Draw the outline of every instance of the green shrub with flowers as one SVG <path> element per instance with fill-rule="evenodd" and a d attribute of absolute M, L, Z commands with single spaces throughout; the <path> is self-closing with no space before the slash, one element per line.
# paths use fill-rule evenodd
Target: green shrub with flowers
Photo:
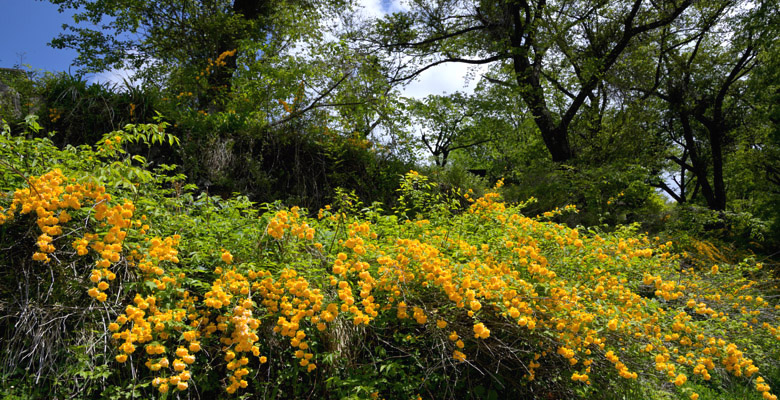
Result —
<path fill-rule="evenodd" d="M 436 191 L 426 177 L 412 171 L 402 177 L 398 204 L 392 213 L 379 204 L 363 205 L 355 195 L 341 191 L 331 205 L 315 211 L 281 204 L 255 204 L 240 196 L 227 199 L 200 194 L 169 166 L 150 167 L 143 158 L 125 152 L 127 142 L 176 143 L 163 124 L 132 125 L 106 135 L 96 147 L 56 149 L 48 139 L 30 139 L 5 132 L 0 139 L 0 224 L 2 312 L 3 394 L 8 397 L 45 397 L 120 398 L 499 398 L 523 396 L 545 398 L 748 398 L 773 400 L 780 380 L 780 306 L 776 272 L 754 260 L 713 262 L 706 252 L 684 254 L 673 241 L 638 233 L 635 226 L 620 227 L 610 233 L 564 226 L 553 221 L 576 208 L 566 207 L 534 215 L 523 215 L 524 204 L 507 204 L 501 200 L 501 181 L 482 195 Z"/>

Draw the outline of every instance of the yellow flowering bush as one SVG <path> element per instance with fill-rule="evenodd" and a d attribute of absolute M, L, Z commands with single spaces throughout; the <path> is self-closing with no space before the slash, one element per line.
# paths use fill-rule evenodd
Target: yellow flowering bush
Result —
<path fill-rule="evenodd" d="M 389 398 L 425 393 L 454 398 L 462 383 L 472 379 L 507 395 L 546 393 L 554 397 L 593 397 L 610 390 L 664 391 L 698 399 L 697 389 L 730 379 L 752 389 L 756 397 L 772 400 L 780 348 L 780 322 L 778 318 L 777 287 L 770 274 L 755 262 L 701 264 L 675 251 L 673 243 L 642 235 L 630 226 L 611 233 L 574 229 L 551 221 L 559 214 L 577 211 L 570 206 L 537 216 L 522 215 L 521 206 L 501 202 L 500 184 L 480 198 L 465 197 L 442 208 L 434 205 L 445 198 L 413 193 L 427 182 L 412 171 L 401 186 L 418 217 L 386 215 L 372 208 L 354 212 L 356 199 L 311 213 L 297 207 L 267 206 L 263 214 L 250 204 L 189 195 L 171 199 L 173 205 L 189 202 L 201 210 L 175 206 L 169 214 L 153 212 L 166 205 L 122 199 L 88 177 L 74 178 L 56 169 L 26 180 L 27 184 L 0 200 L 0 224 L 22 223 L 26 215 L 33 216 L 38 236 L 29 258 L 46 266 L 68 262 L 85 266 L 86 293 L 97 304 L 111 304 L 115 313 L 104 326 L 113 344 L 112 368 L 133 371 L 133 381 L 151 385 L 158 396 L 219 387 L 225 396 L 246 392 L 266 396 L 267 388 L 293 388 L 293 393 L 342 393 L 355 375 L 366 392 Z M 125 287 L 114 285 L 121 268 Z"/>

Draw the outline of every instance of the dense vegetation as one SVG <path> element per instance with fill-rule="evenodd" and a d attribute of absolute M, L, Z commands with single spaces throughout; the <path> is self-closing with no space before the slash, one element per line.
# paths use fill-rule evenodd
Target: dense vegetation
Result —
<path fill-rule="evenodd" d="M 669 0 L 650 2 L 409 1 L 401 11 L 373 19 L 360 14 L 350 1 L 172 1 L 49 0 L 102 29 L 73 25 L 51 44 L 78 49 L 79 75 L 3 73 L 0 80 L 14 90 L 0 101 L 0 392 L 4 398 L 412 398 L 775 399 L 780 379 L 780 290 L 776 259 L 780 241 L 780 131 L 778 124 L 777 10 L 767 2 Z M 431 67 L 451 63 L 481 64 L 474 92 L 403 98 L 401 89 Z M 87 83 L 85 73 L 131 66 L 139 81 L 119 86 Z"/>

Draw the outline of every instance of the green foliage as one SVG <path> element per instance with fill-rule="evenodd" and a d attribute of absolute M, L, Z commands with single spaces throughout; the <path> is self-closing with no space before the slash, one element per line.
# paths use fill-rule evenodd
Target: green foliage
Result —
<path fill-rule="evenodd" d="M 285 57 L 291 42 L 316 38 L 320 31 L 323 18 L 331 18 L 349 5 L 348 1 L 337 0 L 325 2 L 243 1 L 237 2 L 222 0 L 204 3 L 190 0 L 162 2 L 150 1 L 135 1 L 131 7 L 114 0 L 85 1 L 81 0 L 50 0 L 62 8 L 75 10 L 74 25 L 65 25 L 65 32 L 50 42 L 55 48 L 74 48 L 79 54 L 75 61 L 83 72 L 99 72 L 122 68 L 131 69 L 147 83 L 166 87 L 173 93 L 189 93 L 191 104 L 201 110 L 224 109 L 227 95 L 231 92 L 234 75 L 255 63 L 273 62 L 277 57 Z M 95 27 L 79 26 L 83 22 L 88 22 Z"/>
<path fill-rule="evenodd" d="M 12 124 L 19 122 L 25 116 L 33 112 L 36 108 L 33 100 L 36 90 L 36 85 L 34 79 L 34 74 L 22 69 L 8 69 L 2 68 L 0 71 L 0 99 L 0 118 L 7 120 Z"/>
<path fill-rule="evenodd" d="M 643 223 L 646 228 L 660 229 L 660 214 L 666 207 L 663 200 L 646 181 L 649 175 L 646 169 L 637 165 L 606 165 L 602 167 L 594 167 L 586 165 L 568 166 L 554 164 L 548 161 L 540 161 L 518 170 L 507 178 L 507 184 L 504 190 L 506 198 L 516 202 L 533 196 L 538 200 L 527 212 L 539 214 L 569 204 L 576 205 L 580 212 L 576 214 L 567 215 L 563 221 L 572 226 L 578 225 L 610 227 L 637 222 Z"/>
<path fill-rule="evenodd" d="M 768 251 L 776 241 L 769 237 L 770 230 L 766 221 L 759 219 L 747 212 L 731 212 L 727 211 L 719 212 L 702 207 L 691 205 L 679 205 L 674 207 L 664 228 L 677 235 L 685 234 L 704 239 L 715 240 L 721 243 L 730 243 L 745 249 L 751 248 L 760 251 Z"/>
<path fill-rule="evenodd" d="M 414 117 L 414 121 L 422 126 L 421 138 L 423 143 L 432 156 L 436 165 L 444 168 L 451 153 L 456 150 L 468 149 L 496 139 L 492 136 L 493 127 L 487 123 L 488 111 L 483 105 L 474 98 L 459 92 L 446 96 L 430 95 L 421 101 L 411 99 L 407 108 Z"/>
<path fill-rule="evenodd" d="M 365 34 L 378 50 L 390 50 L 401 57 L 387 59 L 389 74 L 398 80 L 411 80 L 432 66 L 449 62 L 490 65 L 489 82 L 507 87 L 526 105 L 524 111 L 532 115 L 537 131 L 553 160 L 557 162 L 566 162 L 575 158 L 575 151 L 570 144 L 575 134 L 586 135 L 588 130 L 597 132 L 608 101 L 606 79 L 632 43 L 644 39 L 652 32 L 668 26 L 690 7 L 691 2 L 673 2 L 660 5 L 637 3 L 560 4 L 537 1 L 522 4 L 510 2 L 490 4 L 472 1 L 441 1 L 434 4 L 414 4 L 407 10 L 384 18 Z"/>
<path fill-rule="evenodd" d="M 444 168 L 432 168 L 423 170 L 425 174 L 438 184 L 442 191 L 454 190 L 462 194 L 469 193 L 469 197 L 478 198 L 485 194 L 490 186 L 486 178 L 476 175 L 457 163 Z"/>
<path fill-rule="evenodd" d="M 143 77 L 143 86 L 90 84 L 81 76 L 18 74 L 0 77 L 19 94 L 20 107 L 0 107 L 0 394 L 5 398 L 515 398 L 653 399 L 762 398 L 760 378 L 776 391 L 780 385 L 777 265 L 771 259 L 780 236 L 778 168 L 776 9 L 746 2 L 564 3 L 415 2 L 403 11 L 375 20 L 360 20 L 349 1 L 182 1 L 50 0 L 77 13 L 75 20 L 103 24 L 102 31 L 70 27 L 53 44 L 79 50 L 78 64 L 89 72 L 131 66 Z M 397 89 L 433 65 L 448 62 L 489 65 L 474 94 L 431 96 L 422 101 L 403 99 Z M 81 209 L 66 200 L 33 207 L 67 184 L 85 196 Z M 194 339 L 184 387 L 169 379 Z M 438 166 L 414 165 L 424 144 Z M 106 251 L 110 231 L 121 224 L 126 235 Z M 656 189 L 661 188 L 679 203 L 669 207 Z"/>
<path fill-rule="evenodd" d="M 354 193 L 336 189 L 335 204 L 320 211 L 317 219 L 307 217 L 305 211 L 274 204 L 258 205 L 241 196 L 227 199 L 194 192 L 192 185 L 183 185 L 183 177 L 166 175 L 172 166 L 149 170 L 145 162 L 122 147 L 145 141 L 152 145 L 176 141 L 160 125 L 132 125 L 106 135 L 97 147 L 58 149 L 48 140 L 3 134 L 2 148 L 8 161 L 4 188 L 27 186 L 29 175 L 57 167 L 80 180 L 92 180 L 107 187 L 113 195 L 133 198 L 136 216 L 143 215 L 151 228 L 139 228 L 153 238 L 181 235 L 177 262 L 160 262 L 170 276 L 180 280 L 180 285 L 162 289 L 134 266 L 130 256 L 118 264 L 121 282 L 110 290 L 113 297 L 97 308 L 85 293 L 89 283 L 86 276 L 95 258 L 80 259 L 58 239 L 57 261 L 46 266 L 28 259 L 35 233 L 24 227 L 33 221 L 23 218 L 2 224 L 4 247 L 14 237 L 11 251 L 4 253 L 3 263 L 16 263 L 34 280 L 24 285 L 57 289 L 36 307 L 42 327 L 60 314 L 83 310 L 80 318 L 65 324 L 63 330 L 46 330 L 64 336 L 41 347 L 21 339 L 41 334 L 20 335 L 19 330 L 37 326 L 21 324 L 22 316 L 13 314 L 2 320 L 6 337 L 4 354 L 22 356 L 32 353 L 49 361 L 31 374 L 14 356 L 5 359 L 5 396 L 36 396 L 39 390 L 63 396 L 125 398 L 133 393 L 150 398 L 157 390 L 148 384 L 154 375 L 136 360 L 136 375 L 112 360 L 117 343 L 110 340 L 105 326 L 123 311 L 136 293 L 156 298 L 159 313 L 172 306 L 184 290 L 202 299 L 215 290 L 215 279 L 231 279 L 222 269 L 244 274 L 267 270 L 275 278 L 292 269 L 332 299 L 336 294 L 328 282 L 343 251 L 369 264 L 371 273 L 378 273 L 376 259 L 399 251 L 399 243 L 434 245 L 451 261 L 454 275 L 468 274 L 469 279 L 497 279 L 470 274 L 468 265 L 511 257 L 511 242 L 531 239 L 559 277 L 584 289 L 582 295 L 591 297 L 606 261 L 627 280 L 609 290 L 634 290 L 642 294 L 644 283 L 680 273 L 667 253 L 649 258 L 647 250 L 669 251 L 669 244 L 653 245 L 633 227 L 585 235 L 553 223 L 527 220 L 528 230 L 506 237 L 520 227 L 506 219 L 518 209 L 495 201 L 495 192 L 467 199 L 464 193 L 443 191 L 441 184 L 415 172 L 407 173 L 400 186 L 398 215 L 384 215 L 378 203 L 366 208 Z M 566 359 L 548 356 L 535 369 L 535 381 L 517 381 L 517 369 L 529 362 L 533 353 L 550 352 L 564 340 L 572 340 L 544 318 L 570 318 L 560 302 L 546 304 L 544 299 L 568 287 L 537 277 L 517 263 L 515 271 L 534 283 L 528 288 L 539 326 L 531 331 L 503 322 L 511 310 L 491 309 L 489 294 L 480 295 L 484 310 L 466 313 L 426 278 L 423 270 L 414 270 L 422 277 L 400 288 L 409 307 L 416 306 L 430 317 L 427 324 L 397 317 L 395 308 L 378 314 L 370 324 L 356 324 L 345 314 L 323 330 L 307 328 L 307 340 L 319 367 L 311 374 L 298 364 L 291 348 L 272 331 L 276 318 L 270 309 L 258 309 L 260 352 L 271 360 L 268 364 L 251 363 L 265 378 L 251 384 L 248 394 L 259 397 L 326 395 L 341 398 L 370 398 L 376 392 L 391 398 L 415 396 L 463 397 L 463 392 L 479 398 L 538 393 L 591 399 L 615 392 L 617 396 L 638 397 L 658 391 L 650 374 L 637 384 L 619 378 L 597 347 L 591 386 L 570 385 L 573 371 Z M 718 258 L 722 275 L 701 276 L 712 261 L 712 246 L 692 241 L 688 248 L 703 256 L 685 259 L 694 268 L 675 279 L 692 280 L 706 290 L 772 280 L 751 261 L 732 265 Z M 193 364 L 192 374 L 202 396 L 219 397 L 224 385 L 221 361 Z M 728 335 L 760 365 L 777 354 L 775 339 L 757 331 L 751 337 Z M 463 336 L 468 363 L 455 363 L 449 354 L 454 345 L 437 323 L 440 318 Z M 644 341 L 633 343 L 607 332 L 611 349 L 620 342 L 620 357 L 641 364 Z M 738 312 L 733 323 L 693 324 L 707 334 L 741 331 Z M 645 312 L 683 306 L 664 298 L 678 295 L 659 288 Z M 25 166 L 26 155 L 13 150 L 34 148 L 49 156 L 46 164 Z M 488 325 L 496 341 L 467 339 L 478 320 Z M 290 224 L 314 227 L 311 241 L 278 224 L 283 215 Z M 73 212 L 75 230 L 95 226 L 88 211 Z M 129 252 L 146 235 L 131 227 L 125 251 Z M 743 393 L 739 386 L 705 386 L 714 393 Z M 396 295 L 376 289 L 376 302 L 392 302 Z M 202 337 L 202 346 L 220 355 L 213 339 Z M 499 357 L 503 367 L 489 376 L 484 374 Z M 17 276 L 6 275 L 2 287 L 10 289 Z M 500 343 L 522 338 L 511 351 Z M 360 237 L 370 253 L 353 246 Z M 470 182 L 454 171 L 453 182 Z M 700 382 L 683 391 L 702 390 Z M 42 266 L 56 272 L 53 277 L 41 270 Z M 777 288 L 762 286 L 768 296 Z M 231 251 L 228 266 L 223 248 Z M 612 331 L 603 327 L 590 334 Z M 543 218 L 556 218 L 555 213 L 546 213 Z M 764 379 L 773 379 L 771 369 Z M 171 330 L 185 327 L 174 323 Z M 580 307 L 597 307 L 587 302 Z M 615 251 L 615 258 L 603 258 Z"/>
<path fill-rule="evenodd" d="M 107 83 L 88 83 L 84 76 L 61 73 L 42 77 L 41 84 L 42 105 L 45 109 L 49 129 L 60 134 L 61 143 L 78 144 L 90 144 L 96 141 L 95 136 L 87 136 L 109 131 L 130 122 L 147 122 L 154 116 L 153 110 L 158 100 L 150 87 L 143 90 L 137 89 L 126 82 L 123 92 L 115 85 Z"/>
<path fill-rule="evenodd" d="M 244 114 L 225 112 L 204 115 L 193 111 L 179 116 L 174 131 L 184 140 L 180 152 L 183 169 L 190 179 L 209 192 L 227 197 L 234 192 L 241 192 L 258 202 L 272 202 L 278 200 L 311 208 L 322 207 L 333 198 L 337 187 L 354 190 L 366 201 L 391 201 L 397 178 L 409 166 L 393 156 L 380 153 L 363 138 L 345 137 L 329 129 L 304 123 L 275 128 Z"/>

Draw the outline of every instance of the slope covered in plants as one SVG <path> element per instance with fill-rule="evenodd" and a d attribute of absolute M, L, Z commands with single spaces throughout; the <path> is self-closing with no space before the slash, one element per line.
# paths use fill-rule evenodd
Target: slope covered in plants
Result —
<path fill-rule="evenodd" d="M 316 211 L 280 204 L 254 204 L 244 197 L 221 198 L 198 192 L 167 165 L 150 170 L 144 158 L 126 153 L 124 143 L 177 143 L 160 125 L 133 125 L 106 135 L 97 146 L 58 149 L 48 140 L 3 134 L 1 143 L 0 262 L 7 267 L 0 273 L 3 394 L 9 397 L 202 398 L 498 398 L 524 396 L 544 398 L 774 398 L 780 375 L 780 308 L 775 271 L 750 258 L 733 262 L 703 241 L 691 247 L 639 232 L 636 226 L 620 227 L 610 232 L 566 226 L 556 222 L 561 214 L 578 212 L 573 206 L 536 215 L 524 215 L 524 204 L 506 204 L 501 197 L 501 181 L 482 195 L 458 191 L 442 192 L 424 176 L 412 171 L 401 177 L 397 208 L 385 211 L 379 203 L 364 205 L 352 194 L 342 191 L 332 204 Z"/>

